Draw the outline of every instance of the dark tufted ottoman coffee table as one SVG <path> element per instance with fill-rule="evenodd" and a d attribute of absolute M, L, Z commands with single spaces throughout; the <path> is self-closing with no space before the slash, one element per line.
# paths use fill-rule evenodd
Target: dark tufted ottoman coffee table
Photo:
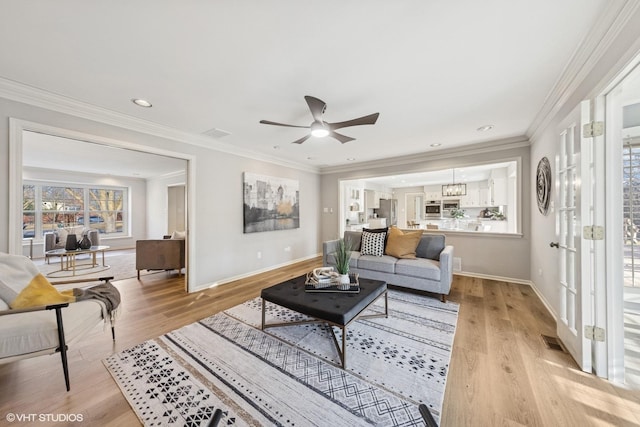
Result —
<path fill-rule="evenodd" d="M 305 284 L 306 276 L 301 276 L 262 290 L 261 294 L 262 300 L 262 330 L 269 327 L 295 325 L 306 323 L 324 323 L 331 332 L 341 360 L 342 368 L 346 368 L 346 329 L 349 324 L 359 318 L 388 317 L 387 283 L 383 281 L 364 279 L 359 279 L 360 293 L 342 293 L 338 292 L 316 293 L 305 292 Z M 314 318 L 309 320 L 269 324 L 265 324 L 265 302 L 270 302 Z M 385 314 L 360 315 L 383 294 L 385 299 Z M 339 344 L 332 326 L 339 327 L 342 331 L 342 347 Z"/>

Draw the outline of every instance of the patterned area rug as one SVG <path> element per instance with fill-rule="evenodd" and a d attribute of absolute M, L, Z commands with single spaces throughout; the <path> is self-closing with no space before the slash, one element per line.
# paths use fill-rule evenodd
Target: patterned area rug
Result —
<path fill-rule="evenodd" d="M 206 425 L 216 408 L 222 409 L 224 415 L 220 425 L 345 426 L 377 425 L 384 426 L 411 426 L 424 425 L 418 409 L 419 403 L 425 403 L 437 419 L 440 414 L 459 307 L 454 303 L 442 303 L 437 299 L 391 290 L 389 294 L 389 318 L 360 320 L 349 326 L 347 334 L 347 370 L 343 370 L 330 333 L 322 325 L 312 324 L 269 328 L 266 333 L 259 329 L 261 314 L 261 299 L 257 298 L 218 314 L 113 355 L 104 361 L 125 396 L 143 423 L 149 426 L 180 425 Z M 267 304 L 267 323 L 305 319 L 302 315 L 272 304 Z M 373 306 L 371 312 L 383 312 L 383 300 Z"/>

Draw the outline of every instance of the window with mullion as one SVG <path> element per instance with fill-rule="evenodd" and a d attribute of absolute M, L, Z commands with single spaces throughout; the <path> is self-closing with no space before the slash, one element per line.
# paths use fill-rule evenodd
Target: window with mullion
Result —
<path fill-rule="evenodd" d="M 128 229 L 126 222 L 126 211 L 127 189 L 122 187 L 114 188 L 58 184 L 43 184 L 26 182 L 23 186 L 23 238 L 42 238 L 45 232 L 55 231 L 60 228 L 67 227 L 82 226 L 86 228 L 96 229 L 102 234 L 119 234 Z"/>

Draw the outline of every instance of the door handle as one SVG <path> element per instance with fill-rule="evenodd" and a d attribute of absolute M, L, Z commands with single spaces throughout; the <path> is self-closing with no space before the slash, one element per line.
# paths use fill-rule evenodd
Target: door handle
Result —
<path fill-rule="evenodd" d="M 551 242 L 550 244 L 550 248 L 551 247 L 559 248 L 559 243 L 557 242 Z"/>

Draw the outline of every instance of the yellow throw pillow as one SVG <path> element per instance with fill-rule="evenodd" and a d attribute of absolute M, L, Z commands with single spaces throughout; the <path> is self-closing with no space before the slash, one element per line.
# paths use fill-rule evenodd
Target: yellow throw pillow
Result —
<path fill-rule="evenodd" d="M 416 259 L 416 249 L 419 243 L 423 233 L 421 230 L 404 232 L 396 227 L 392 227 L 389 229 L 387 242 L 385 250 L 386 254 L 397 258 L 410 259 Z"/>
<path fill-rule="evenodd" d="M 31 281 L 18 295 L 10 305 L 12 309 L 16 309 L 42 306 L 61 303 L 74 302 L 76 297 L 62 294 L 41 274 L 37 274 Z"/>

